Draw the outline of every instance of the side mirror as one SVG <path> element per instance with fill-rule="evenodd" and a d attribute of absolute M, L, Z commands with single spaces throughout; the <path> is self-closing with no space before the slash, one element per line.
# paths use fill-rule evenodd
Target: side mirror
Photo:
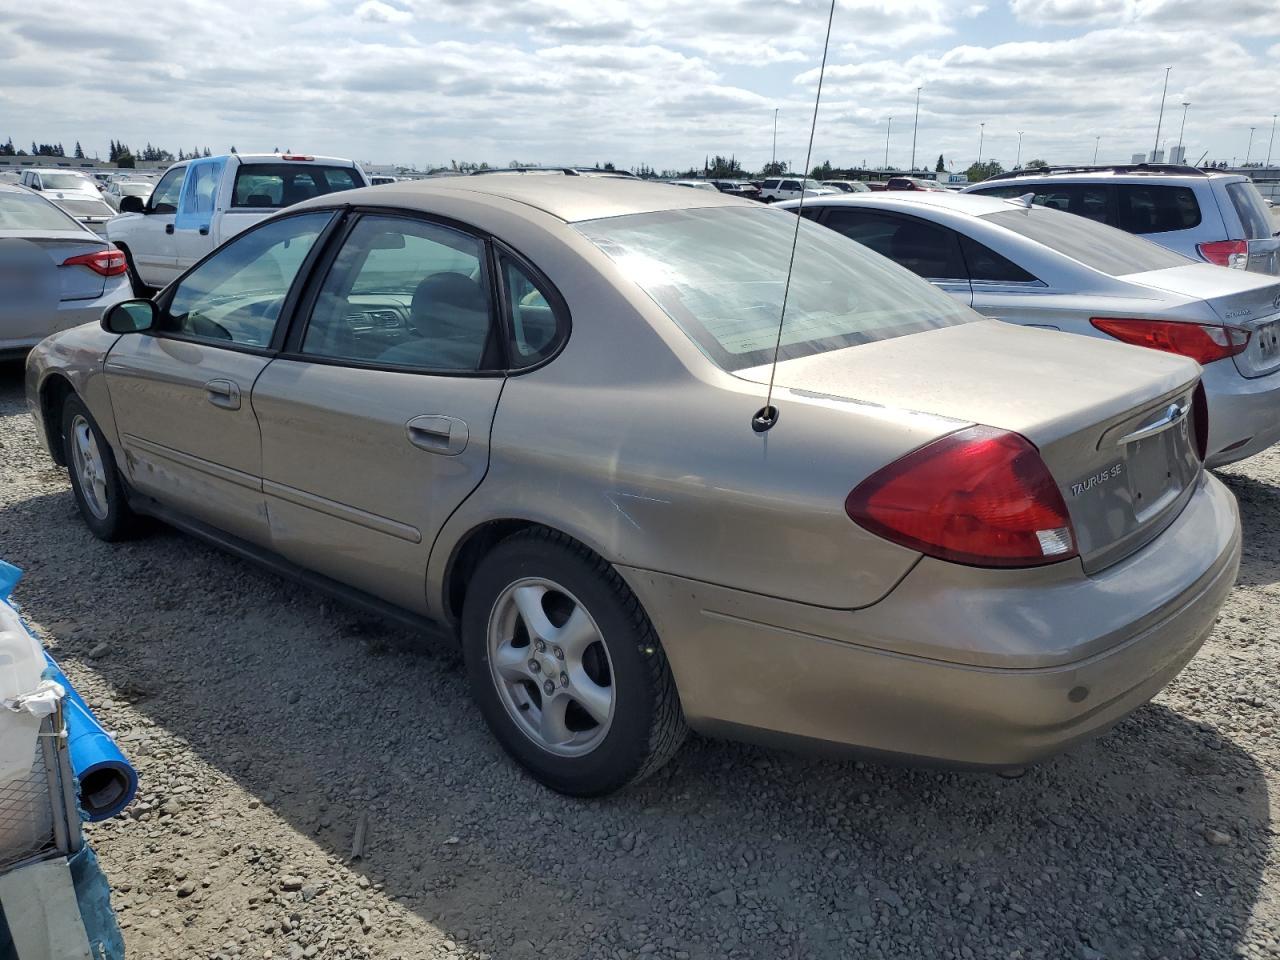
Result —
<path fill-rule="evenodd" d="M 130 195 L 123 195 L 120 201 L 120 212 L 125 213 L 145 213 L 145 208 L 144 203 L 141 197 Z"/>
<path fill-rule="evenodd" d="M 107 332 L 115 334 L 124 334 L 144 332 L 152 328 L 156 320 L 156 309 L 152 301 L 143 299 L 134 299 L 120 302 L 106 309 L 101 320 L 101 325 Z"/>

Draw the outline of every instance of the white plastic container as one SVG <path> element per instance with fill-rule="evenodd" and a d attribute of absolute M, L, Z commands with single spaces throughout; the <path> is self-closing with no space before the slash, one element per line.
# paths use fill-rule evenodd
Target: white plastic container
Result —
<path fill-rule="evenodd" d="M 2 705 L 37 691 L 45 665 L 43 653 L 38 641 L 27 632 L 14 610 L 5 601 L 0 601 L 0 785 L 27 773 L 32 765 L 41 717 L 26 709 L 14 710 Z"/>

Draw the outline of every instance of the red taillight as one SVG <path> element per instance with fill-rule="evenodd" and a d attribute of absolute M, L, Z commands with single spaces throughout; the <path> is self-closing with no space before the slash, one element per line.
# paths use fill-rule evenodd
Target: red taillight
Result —
<path fill-rule="evenodd" d="M 1073 531 L 1062 495 L 1035 447 L 1021 435 L 977 425 L 939 439 L 904 456 L 865 480 L 847 498 L 845 508 L 850 518 L 873 533 L 907 547 L 944 560 L 982 567 L 1027 567 L 1057 562 L 1077 555 Z"/>
<path fill-rule="evenodd" d="M 310 161 L 314 159 L 314 157 L 309 155 L 303 155 L 286 154 L 281 155 L 281 159 L 289 161 Z"/>
<path fill-rule="evenodd" d="M 1126 343 L 1186 356 L 1202 364 L 1206 364 L 1238 354 L 1246 348 L 1251 332 L 1237 327 L 1186 322 L 1120 318 L 1091 318 L 1091 324 L 1096 328 Z"/>
<path fill-rule="evenodd" d="M 1244 240 L 1228 240 L 1198 244 L 1196 248 L 1203 259 L 1217 265 L 1240 269 L 1246 269 L 1248 260 L 1248 242 Z"/>
<path fill-rule="evenodd" d="M 1207 453 L 1208 432 L 1209 424 L 1206 392 L 1202 382 L 1199 382 L 1193 392 L 1192 411 L 1192 422 L 1194 440 L 1199 458 L 1202 462 L 1206 459 Z"/>
<path fill-rule="evenodd" d="M 72 257 L 63 261 L 62 266 L 84 266 L 105 277 L 118 276 L 124 274 L 127 269 L 126 260 L 123 252 L 115 249 L 109 249 Z"/>

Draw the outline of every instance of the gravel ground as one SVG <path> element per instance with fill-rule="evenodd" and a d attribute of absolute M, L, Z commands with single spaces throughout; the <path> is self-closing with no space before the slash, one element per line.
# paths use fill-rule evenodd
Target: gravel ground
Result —
<path fill-rule="evenodd" d="M 66 478 L 36 446 L 16 367 L 0 367 L 0 555 L 26 569 L 15 598 L 140 769 L 141 795 L 126 814 L 88 830 L 110 880 L 131 957 L 512 958 L 1067 958 L 1280 956 L 1280 903 L 1271 802 L 1280 782 L 1276 737 L 1276 615 L 1280 608 L 1280 455 L 1264 455 L 1224 474 L 1244 509 L 1246 551 L 1240 580 L 1206 648 L 1168 691 L 1105 737 L 1013 780 L 800 756 L 694 738 L 654 780 L 611 800 L 575 803 L 533 784 L 506 760 L 468 699 L 459 658 L 169 530 L 117 547 L 95 541 L 76 517 Z M 353 836 L 365 823 L 365 856 L 351 860 Z"/>

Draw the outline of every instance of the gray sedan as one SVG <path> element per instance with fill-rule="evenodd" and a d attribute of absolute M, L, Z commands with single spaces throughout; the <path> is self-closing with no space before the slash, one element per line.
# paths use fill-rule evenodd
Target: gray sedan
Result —
<path fill-rule="evenodd" d="M 903 269 L 838 234 L 761 205 L 715 192 L 599 178 L 487 176 L 391 184 L 308 200 L 238 234 L 152 299 L 110 308 L 101 324 L 55 335 L 28 359 L 26 394 L 54 460 L 68 466 L 82 520 L 106 541 L 136 533 L 139 514 L 151 515 L 282 573 L 459 642 L 479 708 L 505 749 L 546 785 L 575 795 L 603 794 L 649 775 L 675 752 L 687 728 L 753 738 L 794 738 L 999 769 L 1024 764 L 1104 729 L 1149 699 L 1197 652 L 1237 574 L 1241 543 L 1235 499 L 1202 467 L 1205 421 L 1198 366 L 1185 357 L 985 320 Z M 797 225 L 802 252 L 788 286 L 786 263 Z M 405 690 L 406 705 L 433 691 Z"/>
<path fill-rule="evenodd" d="M 1132 234 L 1074 215 L 1022 201 L 972 195 L 898 193 L 806 201 L 804 215 L 862 243 L 925 278 L 984 315 L 1015 323 L 1110 339 L 1191 357 L 1201 364 L 1209 408 L 1208 465 L 1219 466 L 1249 457 L 1280 441 L 1280 279 L 1264 274 L 1222 269 L 1195 261 Z"/>
<path fill-rule="evenodd" d="M 103 308 L 132 296 L 123 255 L 51 202 L 19 185 L 0 184 L 0 358 L 23 354 L 48 334 L 101 318 Z"/>

